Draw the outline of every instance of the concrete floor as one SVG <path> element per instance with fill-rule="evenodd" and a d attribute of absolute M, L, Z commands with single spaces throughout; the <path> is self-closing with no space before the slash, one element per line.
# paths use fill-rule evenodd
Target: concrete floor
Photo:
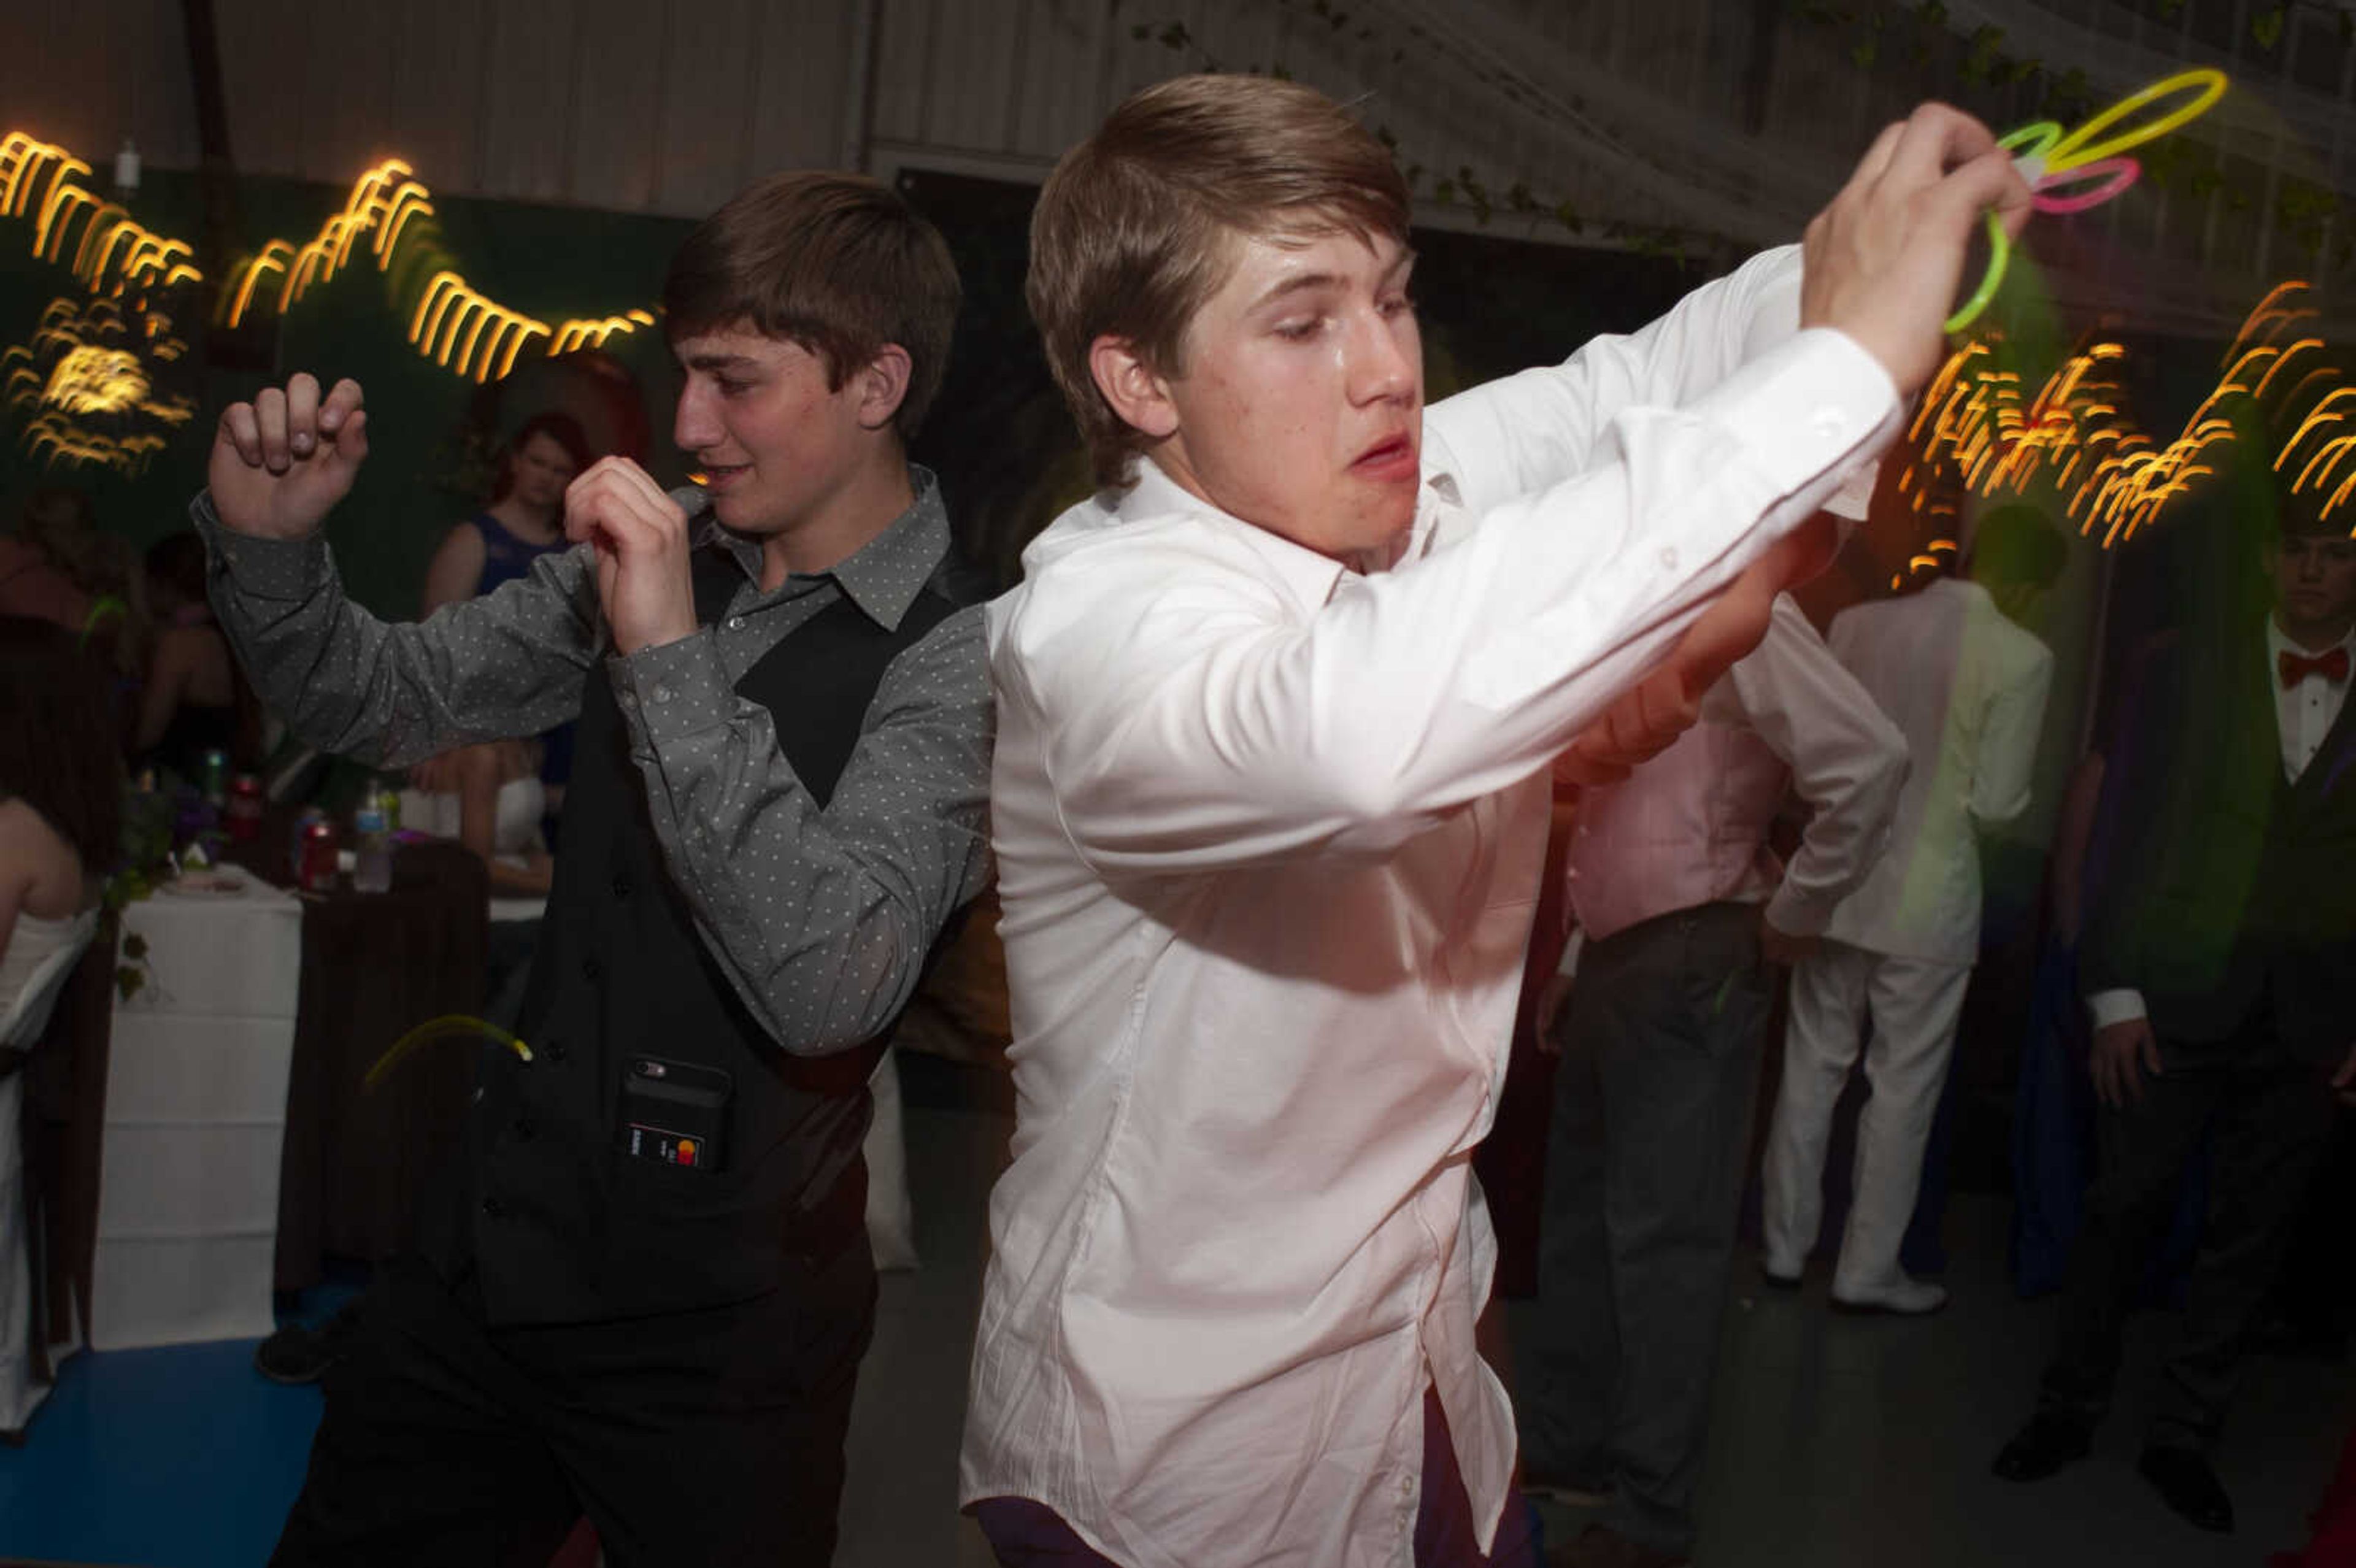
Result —
<path fill-rule="evenodd" d="M 1961 1195 L 1951 1212 L 1953 1306 L 1935 1318 L 1911 1321 L 1833 1316 L 1818 1275 L 1798 1295 L 1763 1291 L 1746 1258 L 1730 1296 L 1697 1562 L 1703 1568 L 1927 1568 L 2253 1565 L 2297 1542 L 2356 1407 L 2356 1368 L 2270 1360 L 2254 1361 L 2219 1466 L 2241 1516 L 2237 1535 L 2200 1534 L 2162 1509 L 2133 1471 L 2141 1391 L 2172 1324 L 2158 1313 L 2136 1321 L 2117 1416 L 2090 1460 L 2036 1488 L 2013 1487 L 1987 1476 L 1988 1460 L 2026 1412 L 2050 1338 L 2052 1303 L 2017 1301 L 2004 1277 L 2004 1208 L 1999 1200 Z M 908 1073 L 907 1134 L 922 1268 L 884 1276 L 875 1342 L 862 1373 L 841 1519 L 841 1568 L 991 1568 L 988 1550 L 954 1508 L 957 1446 L 985 1243 L 984 1202 L 1012 1123 L 1000 1085 L 931 1063 Z M 1548 1509 L 1550 1539 L 1576 1531 L 1576 1516 Z M 1509 1328 L 1531 1309 L 1518 1302 L 1508 1310 Z"/>

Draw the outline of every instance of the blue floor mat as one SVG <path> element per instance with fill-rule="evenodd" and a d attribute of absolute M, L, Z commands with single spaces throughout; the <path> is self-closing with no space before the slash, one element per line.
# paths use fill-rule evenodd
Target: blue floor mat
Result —
<path fill-rule="evenodd" d="M 299 1488 L 322 1402 L 316 1387 L 284 1387 L 265 1381 L 252 1368 L 253 1339 L 82 1354 L 68 1360 L 48 1402 L 31 1421 L 24 1447 L 0 1449 L 0 1556 L 142 1568 L 252 1568 L 266 1561 L 287 1508 Z"/>

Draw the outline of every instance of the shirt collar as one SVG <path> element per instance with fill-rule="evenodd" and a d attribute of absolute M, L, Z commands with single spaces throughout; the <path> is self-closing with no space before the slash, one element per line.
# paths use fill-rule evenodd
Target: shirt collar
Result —
<path fill-rule="evenodd" d="M 1328 602 L 1346 571 L 1341 562 L 1268 529 L 1237 517 L 1182 486 L 1149 458 L 1140 457 L 1133 465 L 1134 481 L 1114 507 L 1116 519 L 1123 522 L 1179 514 L 1206 521 L 1241 539 L 1269 567 L 1272 575 L 1294 594 L 1304 609 L 1314 611 Z M 1409 539 L 1400 555 L 1399 562 L 1418 558 L 1442 541 L 1434 531 L 1440 507 L 1456 505 L 1455 481 L 1444 472 L 1428 473 Z M 1371 565 L 1369 571 L 1389 570 L 1387 566 Z"/>
<path fill-rule="evenodd" d="M 949 549 L 952 535 L 936 475 L 924 466 L 910 463 L 908 470 L 915 498 L 910 507 L 859 550 L 823 573 L 793 575 L 804 581 L 830 576 L 863 613 L 885 630 L 894 630 Z M 693 513 L 694 546 L 723 549 L 756 584 L 760 580 L 762 561 L 758 542 L 724 528 L 712 513 L 709 496 L 701 496 L 701 508 Z"/>
<path fill-rule="evenodd" d="M 2271 609 L 2265 617 L 2268 671 L 2276 670 L 2281 655 L 2287 652 L 2305 657 L 2311 656 L 2310 651 L 2295 643 L 2282 630 Z M 2314 656 L 2329 653 L 2331 646 L 2348 649 L 2352 662 L 2356 662 L 2356 625 L 2339 641 L 2325 649 L 2312 650 Z"/>

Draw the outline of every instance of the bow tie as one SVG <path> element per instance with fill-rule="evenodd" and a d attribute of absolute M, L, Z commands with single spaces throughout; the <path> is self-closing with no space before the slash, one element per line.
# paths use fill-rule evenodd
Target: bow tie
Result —
<path fill-rule="evenodd" d="M 2350 675 L 2350 657 L 2345 645 L 2333 647 L 2319 655 L 2306 656 L 2286 650 L 2278 655 L 2279 679 L 2286 688 L 2297 686 L 2308 676 L 2319 673 L 2334 684 L 2346 684 Z"/>

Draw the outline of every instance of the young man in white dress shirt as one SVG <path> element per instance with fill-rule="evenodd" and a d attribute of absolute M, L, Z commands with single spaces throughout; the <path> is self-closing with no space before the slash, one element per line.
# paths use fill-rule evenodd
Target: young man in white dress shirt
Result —
<path fill-rule="evenodd" d="M 1762 1171 L 1763 1269 L 1771 1284 L 1796 1285 L 1819 1228 L 1823 1164 L 1835 1109 L 1871 1016 L 1864 1068 L 1872 1092 L 1859 1116 L 1853 1199 L 1831 1286 L 1836 1306 L 1918 1315 L 1944 1306 L 1945 1287 L 1904 1274 L 1899 1253 L 1915 1203 L 1928 1140 L 1978 945 L 1982 901 L 1977 835 L 2026 811 L 2053 662 L 2050 650 L 2021 624 L 2067 561 L 2060 531 L 2031 507 L 1995 509 L 1979 525 L 1964 573 L 1942 576 L 1916 593 L 1853 606 L 1831 624 L 1830 649 L 1902 730 L 1914 760 L 1888 851 L 1867 881 L 1834 911 L 1822 944 L 1795 966 L 1781 1086 Z"/>
<path fill-rule="evenodd" d="M 1546 1166 L 1536 1329 L 1522 1359 L 1519 1412 L 1528 1483 L 1613 1494 L 1563 1561 L 1588 1568 L 1666 1568 L 1690 1558 L 1724 1294 L 1732 1263 L 1753 1099 L 1773 987 L 1771 965 L 1800 959 L 1879 859 L 1908 771 L 1908 744 L 1786 595 L 1775 601 L 1766 636 L 1704 696 L 1699 723 L 1622 782 L 1581 792 L 1564 859 L 1566 900 L 1583 938 L 1565 957 L 1567 999 L 1541 1019 L 1541 1041 L 1559 1053 Z M 1769 832 L 1788 794 L 1811 812 L 1800 844 L 1787 865 L 1768 848 Z"/>
<path fill-rule="evenodd" d="M 960 1486 L 1003 1560 L 1194 1568 L 1242 1563 L 1344 1568 L 1528 1560 L 1502 1532 L 1515 1443 L 1505 1392 L 1473 1345 L 1494 1249 L 1469 1167 L 1501 1083 L 1547 819 L 1547 763 L 1667 656 L 1708 604 L 1873 453 L 1936 360 L 1968 233 L 1986 207 L 2022 212 L 2027 194 L 1983 127 L 1937 107 L 1886 132 L 1799 251 L 1763 256 L 1641 333 L 1423 411 L 1404 184 L 1381 144 L 1332 101 L 1296 84 L 1226 75 L 1168 81 L 1135 96 L 1057 167 L 1034 215 L 1030 300 L 1106 489 L 1060 518 L 1025 552 L 1026 582 L 991 607 L 988 633 L 1001 725 L 992 790 L 1020 1109 L 1012 1165 L 996 1189 Z"/>

